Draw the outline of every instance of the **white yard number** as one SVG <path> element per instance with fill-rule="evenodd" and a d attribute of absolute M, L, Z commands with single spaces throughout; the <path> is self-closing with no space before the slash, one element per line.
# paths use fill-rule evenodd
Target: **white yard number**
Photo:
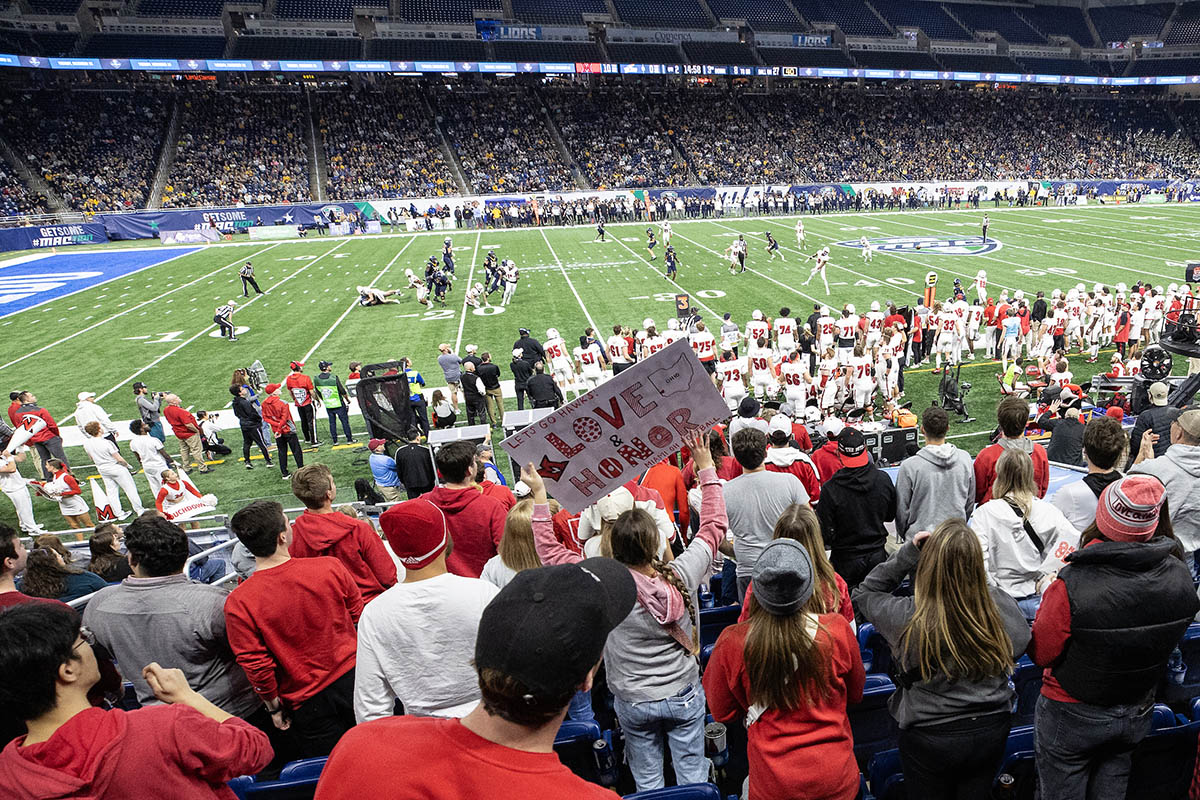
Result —
<path fill-rule="evenodd" d="M 472 313 L 475 315 L 484 316 L 489 316 L 501 314 L 505 312 L 506 308 L 502 306 L 484 306 L 479 308 L 475 308 Z"/>
<path fill-rule="evenodd" d="M 181 335 L 184 331 L 171 331 L 164 333 L 156 334 L 159 338 L 155 339 L 151 339 L 146 342 L 148 344 L 160 344 L 181 341 Z"/>
<path fill-rule="evenodd" d="M 422 316 L 422 321 L 429 321 L 447 319 L 452 318 L 456 313 L 451 309 L 435 309 L 425 312 Z"/>
<path fill-rule="evenodd" d="M 1044 276 L 1048 273 L 1063 275 L 1073 275 L 1078 274 L 1076 270 L 1070 268 L 1058 267 L 1049 267 L 1044 270 L 1025 268 L 1015 270 L 1016 273 L 1028 277 L 1037 277 Z"/>
<path fill-rule="evenodd" d="M 697 297 L 705 299 L 714 299 L 726 296 L 726 293 L 720 290 L 699 290 L 694 293 Z M 652 299 L 661 302 L 674 302 L 676 298 L 676 293 L 663 293 L 653 294 Z"/>

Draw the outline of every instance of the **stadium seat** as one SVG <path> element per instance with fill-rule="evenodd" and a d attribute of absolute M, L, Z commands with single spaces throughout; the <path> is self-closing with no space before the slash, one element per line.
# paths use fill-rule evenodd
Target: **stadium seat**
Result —
<path fill-rule="evenodd" d="M 853 63 L 842 50 L 829 48 L 779 47 L 769 47 L 757 46 L 757 51 L 765 63 L 772 66 L 825 67 L 835 68 L 854 67 Z"/>
<path fill-rule="evenodd" d="M 1010 7 L 959 3 L 945 5 L 946 9 L 969 28 L 975 31 L 994 31 L 1010 43 L 1042 43 L 1046 40 Z"/>
<path fill-rule="evenodd" d="M 1180 75 L 1200 74 L 1200 58 L 1146 58 L 1142 57 L 1133 63 L 1128 73 L 1131 76 Z"/>
<path fill-rule="evenodd" d="M 1020 67 L 1016 62 L 1007 56 L 972 54 L 951 54 L 939 53 L 935 56 L 945 69 L 959 71 L 1004 72 L 1020 72 Z"/>
<path fill-rule="evenodd" d="M 631 24 L 657 27 L 706 29 L 711 27 L 712 21 L 696 0 L 679 0 L 669 3 L 657 3 L 646 0 L 614 0 L 614 5 L 621 20 Z"/>
<path fill-rule="evenodd" d="M 530 24 L 582 24 L 584 14 L 601 15 L 610 15 L 604 0 L 513 0 L 513 12 L 517 19 Z"/>
<path fill-rule="evenodd" d="M 1068 36 L 1083 47 L 1092 47 L 1095 42 L 1081 8 L 1066 6 L 1023 6 L 1015 12 L 1028 22 L 1041 33 L 1047 36 Z"/>
<path fill-rule="evenodd" d="M 490 18 L 499 19 L 503 14 L 502 0 L 398 0 L 393 7 L 401 19 L 419 22 L 429 22 L 459 24 L 474 24 L 474 10 L 488 11 L 498 15 Z"/>
<path fill-rule="evenodd" d="M 463 39 L 407 39 L 373 38 L 366 41 L 366 59 L 371 60 L 389 60 L 408 61 L 427 60 L 482 61 L 488 57 L 483 41 Z"/>
<path fill-rule="evenodd" d="M 1043 676 L 1043 668 L 1036 665 L 1026 656 L 1022 656 L 1017 663 L 1012 679 L 1016 693 L 1016 709 L 1013 722 L 1014 726 L 1030 725 L 1033 721 L 1036 703 L 1037 699 L 1040 695 Z"/>
<path fill-rule="evenodd" d="M 929 53 L 918 51 L 891 51 L 855 50 L 850 53 L 860 67 L 872 69 L 913 70 L 940 70 L 939 65 Z"/>
<path fill-rule="evenodd" d="M 888 701 L 895 690 L 895 686 L 890 679 L 882 675 L 868 675 L 862 702 L 848 707 L 848 715 L 853 733 L 855 754 L 861 766 L 865 766 L 872 755 L 879 751 L 895 747 L 898 730 L 896 723 L 888 708 Z"/>
<path fill-rule="evenodd" d="M 703 609 L 699 611 L 700 623 L 700 642 L 702 649 L 705 645 L 714 644 L 723 629 L 731 625 L 735 624 L 741 612 L 741 606 L 721 606 L 710 609 Z"/>
<path fill-rule="evenodd" d="M 701 670 L 703 671 L 711 657 L 715 645 L 709 644 L 701 647 L 699 657 Z"/>
<path fill-rule="evenodd" d="M 516 61 L 573 62 L 597 62 L 605 60 L 599 46 L 592 42 L 558 41 L 525 42 L 519 41 L 498 41 L 493 43 L 496 59 L 503 61 Z"/>
<path fill-rule="evenodd" d="M 361 58 L 362 40 L 357 37 L 286 37 L 251 35 L 239 35 L 234 40 L 234 57 L 241 58 L 278 60 L 289 59 L 351 60 Z"/>
<path fill-rule="evenodd" d="M 907 794 L 904 788 L 904 781 L 900 757 L 898 749 L 890 749 L 875 754 L 869 761 L 867 772 L 871 795 L 877 800 L 906 800 Z"/>
<path fill-rule="evenodd" d="M 1170 30 L 1163 40 L 1165 44 L 1170 45 L 1188 44 L 1200 41 L 1200 5 L 1192 4 L 1183 4 L 1177 12 Z"/>
<path fill-rule="evenodd" d="M 1034 735 L 1032 726 L 1013 727 L 1007 741 L 1005 755 L 997 774 L 998 789 L 993 794 L 1013 800 L 1033 800 L 1036 786 L 1036 771 L 1033 739 Z"/>
<path fill-rule="evenodd" d="M 89 38 L 82 48 L 81 55 L 102 58 L 122 58 L 135 57 L 158 58 L 189 58 L 202 59 L 221 58 L 227 42 L 223 36 L 195 36 L 128 34 L 98 34 Z"/>
<path fill-rule="evenodd" d="M 240 800 L 311 800 L 328 757 L 319 757 L 290 762 L 284 766 L 278 779 L 270 781 L 256 781 L 252 776 L 243 776 L 231 780 L 228 785 Z"/>
<path fill-rule="evenodd" d="M 663 788 L 634 793 L 624 796 L 624 800 L 723 800 L 720 791 L 713 783 L 698 783 Z"/>
<path fill-rule="evenodd" d="M 1177 718 L 1167 706 L 1159 705 L 1155 707 L 1152 731 L 1134 750 L 1127 793 L 1127 798 L 1173 798 L 1186 797 L 1192 779 L 1197 750 L 1197 738 L 1200 731 L 1200 722 Z"/>
<path fill-rule="evenodd" d="M 708 0 L 709 8 L 718 19 L 745 19 L 752 29 L 760 31 L 805 31 L 804 25 L 787 4 L 763 2 L 759 0 Z"/>
<path fill-rule="evenodd" d="M 679 47 L 674 44 L 644 43 L 638 42 L 609 42 L 605 45 L 613 62 L 624 63 L 673 64 L 687 63 Z"/>
<path fill-rule="evenodd" d="M 1167 703 L 1176 703 L 1200 696 L 1200 623 L 1192 623 L 1185 632 L 1178 645 L 1186 668 L 1181 683 L 1174 683 L 1168 678 L 1164 680 L 1158 699 Z"/>
<path fill-rule="evenodd" d="M 691 63 L 706 64 L 729 64 L 752 65 L 757 63 L 750 45 L 734 42 L 684 41 L 681 46 Z"/>
<path fill-rule="evenodd" d="M 1135 36 L 1157 39 L 1167 20 L 1174 9 L 1173 2 L 1141 5 L 1117 6 L 1110 7 L 1095 5 L 1089 7 L 1088 13 L 1100 37 L 1101 43 L 1114 42 L 1123 42 Z"/>
<path fill-rule="evenodd" d="M 224 0 L 141 0 L 137 6 L 137 13 L 142 16 L 165 17 L 210 18 L 220 17 L 224 4 Z"/>
<path fill-rule="evenodd" d="M 949 40 L 968 41 L 973 38 L 971 33 L 944 11 L 938 4 L 923 2 L 910 2 L 906 0 L 872 0 L 871 5 L 894 26 L 918 26 L 929 38 Z"/>
<path fill-rule="evenodd" d="M 892 659 L 889 646 L 883 636 L 879 634 L 871 623 L 864 622 L 858 627 L 857 636 L 861 655 L 865 671 L 869 674 L 887 675 L 892 665 Z"/>
<path fill-rule="evenodd" d="M 794 5 L 804 19 L 810 24 L 823 23 L 834 23 L 847 35 L 862 36 L 889 36 L 893 32 L 860 0 L 797 0 Z"/>
<path fill-rule="evenodd" d="M 554 749 L 561 762 L 581 778 L 590 782 L 611 785 L 616 781 L 613 774 L 602 775 L 600 765 L 601 757 L 607 761 L 612 761 L 612 731 L 602 731 L 597 722 L 565 720 L 560 726 L 555 738 Z M 605 742 L 602 747 L 597 742 Z"/>

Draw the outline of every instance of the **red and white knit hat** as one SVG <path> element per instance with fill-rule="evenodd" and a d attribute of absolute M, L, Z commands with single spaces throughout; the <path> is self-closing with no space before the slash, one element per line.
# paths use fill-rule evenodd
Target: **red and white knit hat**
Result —
<path fill-rule="evenodd" d="M 1123 542 L 1143 542 L 1150 539 L 1157 528 L 1161 509 L 1165 496 L 1165 487 L 1156 477 L 1145 475 L 1130 475 L 1110 484 L 1103 490 L 1098 503 L 1095 525 L 1108 540 Z"/>

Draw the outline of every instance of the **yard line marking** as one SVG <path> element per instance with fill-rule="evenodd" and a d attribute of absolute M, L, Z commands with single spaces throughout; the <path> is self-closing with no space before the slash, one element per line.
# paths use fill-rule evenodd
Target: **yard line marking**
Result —
<path fill-rule="evenodd" d="M 315 352 L 358 304 L 359 300 L 355 299 L 333 324 L 318 340 L 300 361 L 307 362 Z M 403 254 L 415 239 L 410 239 L 375 277 L 367 286 L 374 286 Z"/>
<path fill-rule="evenodd" d="M 0 370 L 10 367 L 24 360 L 70 340 L 99 326 L 161 299 L 172 293 L 239 264 L 244 260 L 240 258 L 233 262 L 209 273 L 177 287 L 111 316 L 96 322 L 87 327 L 0 366 Z M 250 255 L 246 260 L 254 258 L 278 245 L 278 242 Z M 151 266 L 159 266 L 168 262 L 164 261 Z"/>
<path fill-rule="evenodd" d="M 590 325 L 594 330 L 599 331 L 599 328 L 591 316 L 574 286 L 561 261 L 558 257 L 546 234 L 545 228 L 540 228 L 544 240 L 551 254 L 563 275 L 568 285 L 581 307 Z"/>
<path fill-rule="evenodd" d="M 215 328 L 216 324 L 210 323 L 200 331 L 134 373 L 113 387 L 98 395 L 96 400 L 101 400 L 144 373 L 192 342 L 208 333 Z M 294 278 L 306 270 L 315 263 L 351 240 L 347 238 L 342 240 L 338 244 L 315 259 L 308 261 L 301 267 L 290 275 L 270 287 L 266 292 L 269 292 Z M 266 296 L 257 294 L 239 308 L 244 309 L 251 305 L 261 297 Z M 76 415 L 72 413 L 62 419 L 60 423 L 66 423 Z"/>
<path fill-rule="evenodd" d="M 797 289 L 781 282 L 759 271 L 747 266 L 745 271 L 759 276 L 785 289 L 810 300 L 817 304 L 821 304 L 820 300 Z M 723 254 L 677 232 L 672 234 L 681 238 L 694 244 L 711 253 L 720 257 L 724 257 Z"/>
<path fill-rule="evenodd" d="M 476 240 L 473 251 L 471 266 L 469 272 L 467 285 L 464 294 L 463 306 L 458 327 L 453 353 L 457 355 L 462 341 L 465 322 L 467 312 L 466 293 L 472 288 L 473 274 L 475 268 L 482 235 L 482 231 L 478 231 Z"/>
<path fill-rule="evenodd" d="M 1012 235 L 1046 239 L 1063 242 L 1061 238 L 1043 235 L 1047 231 L 1070 231 L 1077 224 L 1089 224 L 1083 221 L 1062 228 L 1046 223 L 1034 223 L 1012 220 L 1012 223 L 1034 228 L 1041 234 L 1013 232 Z M 1089 234 L 1085 232 L 1080 232 L 1095 238 L 1127 243 L 1136 246 L 1142 246 L 1150 248 L 1179 250 L 1190 253 L 1195 252 L 1195 248 L 1177 246 L 1155 242 L 1133 240 L 1122 237 L 1100 234 Z M 1143 252 L 1115 248 L 1107 244 L 1087 244 L 1079 242 L 1071 242 L 1077 246 L 1082 246 L 1094 249 L 1103 249 L 1111 252 L 1120 253 L 1141 258 L 1149 257 Z M 1139 221 L 1137 225 L 1145 227 L 1144 223 Z"/>

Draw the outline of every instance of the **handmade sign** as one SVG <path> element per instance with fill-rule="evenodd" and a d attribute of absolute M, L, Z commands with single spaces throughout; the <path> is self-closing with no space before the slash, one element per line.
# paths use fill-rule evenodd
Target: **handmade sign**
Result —
<path fill-rule="evenodd" d="M 730 415 L 728 408 L 685 337 L 610 379 L 592 391 L 508 437 L 500 444 L 518 465 L 532 462 L 547 484 L 547 492 L 572 514 L 578 512 L 681 448 L 685 436 L 698 429 L 707 430 Z"/>

